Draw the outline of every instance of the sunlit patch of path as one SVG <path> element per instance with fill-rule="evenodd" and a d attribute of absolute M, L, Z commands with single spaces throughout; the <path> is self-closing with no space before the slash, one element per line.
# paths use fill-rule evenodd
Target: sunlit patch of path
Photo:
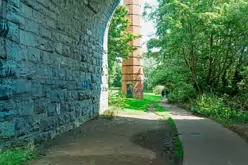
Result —
<path fill-rule="evenodd" d="M 162 103 L 161 102 L 161 106 L 165 107 L 169 111 L 177 126 L 178 131 L 181 140 L 183 144 L 184 152 L 184 161 L 183 165 L 248 165 L 248 144 L 243 139 L 233 132 L 223 127 L 219 124 L 212 120 L 195 116 L 184 110 L 175 106 Z"/>

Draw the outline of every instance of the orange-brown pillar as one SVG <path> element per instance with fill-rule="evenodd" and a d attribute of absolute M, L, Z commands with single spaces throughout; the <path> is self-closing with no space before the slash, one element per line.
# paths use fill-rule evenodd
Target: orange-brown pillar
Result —
<path fill-rule="evenodd" d="M 133 46 L 137 47 L 136 51 L 132 53 L 128 60 L 124 59 L 123 58 L 122 73 L 122 93 L 130 96 L 130 90 L 131 90 L 133 98 L 139 99 L 143 99 L 144 95 L 144 80 L 143 63 L 142 50 L 141 43 L 141 39 L 137 39 L 130 43 Z M 140 35 L 141 33 L 141 5 L 140 0 L 124 0 L 124 3 L 129 10 L 129 18 L 130 18 L 132 22 L 129 28 L 129 31 L 133 32 L 135 36 L 136 35 Z"/>

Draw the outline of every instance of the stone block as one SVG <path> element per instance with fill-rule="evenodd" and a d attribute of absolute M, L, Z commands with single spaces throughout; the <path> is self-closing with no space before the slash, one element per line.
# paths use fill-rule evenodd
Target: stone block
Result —
<path fill-rule="evenodd" d="M 45 18 L 46 26 L 47 26 L 54 29 L 56 28 L 56 21 L 53 19 L 51 19 L 48 17 Z"/>
<path fill-rule="evenodd" d="M 30 20 L 33 16 L 33 9 L 32 8 L 28 6 L 23 3 L 20 3 L 20 11 L 21 15 L 25 16 L 26 18 L 30 18 Z"/>
<path fill-rule="evenodd" d="M 38 34 L 39 30 L 40 26 L 39 28 L 40 25 L 37 23 L 33 21 L 27 20 L 26 19 L 25 26 L 25 30 L 31 32 L 32 32 L 36 34 Z"/>
<path fill-rule="evenodd" d="M 51 57 L 51 53 L 43 51 L 41 53 L 41 58 L 40 56 L 41 62 L 43 62 L 45 64 L 51 65 L 52 63 Z"/>
<path fill-rule="evenodd" d="M 62 51 L 63 55 L 68 56 L 70 56 L 70 51 L 71 53 L 70 46 L 63 44 Z"/>
<path fill-rule="evenodd" d="M 46 38 L 51 39 L 52 34 L 50 33 L 52 33 L 51 30 L 46 29 L 48 28 L 41 27 L 40 30 L 40 34 L 41 36 Z"/>
<path fill-rule="evenodd" d="M 15 134 L 15 120 L 10 121 L 0 122 L 0 137 L 2 138 L 6 138 L 13 137 Z"/>
<path fill-rule="evenodd" d="M 19 8 L 20 6 L 20 0 L 9 0 L 9 3 L 14 5 L 15 7 Z"/>
<path fill-rule="evenodd" d="M 16 80 L 15 83 L 14 93 L 17 94 L 22 94 L 32 92 L 32 86 L 33 88 L 32 83 L 30 80 Z"/>
<path fill-rule="evenodd" d="M 29 47 L 28 50 L 27 56 L 27 60 L 34 63 L 40 63 L 41 55 L 41 50 L 31 47 Z"/>
<path fill-rule="evenodd" d="M 35 35 L 32 33 L 26 31 L 20 30 L 20 43 L 25 45 L 34 47 L 38 45 L 38 43 L 39 37 Z"/>
<path fill-rule="evenodd" d="M 6 40 L 5 39 L 0 37 L 0 59 L 6 59 L 7 57 L 6 47 L 4 46 L 6 46 L 5 42 L 6 44 Z"/>
<path fill-rule="evenodd" d="M 13 119 L 18 115 L 18 111 L 17 110 L 14 110 L 10 111 L 0 112 L 0 122 L 9 121 Z"/>
<path fill-rule="evenodd" d="M 7 46 L 6 48 L 8 53 L 7 53 L 9 61 L 10 60 L 12 60 L 18 62 L 27 60 L 26 59 L 27 54 L 28 50 L 27 47 L 20 45 L 19 45 L 14 42 L 7 41 L 9 42 L 7 42 Z"/>
<path fill-rule="evenodd" d="M 48 109 L 47 116 L 49 117 L 57 115 L 56 114 L 56 104 L 52 103 L 49 103 L 48 105 Z"/>
<path fill-rule="evenodd" d="M 42 24 L 44 19 L 44 15 L 41 15 L 43 14 L 39 12 L 34 10 L 33 13 L 33 19 L 38 23 Z"/>
<path fill-rule="evenodd" d="M 11 86 L 4 85 L 0 85 L 0 100 L 8 100 L 12 97 L 13 93 L 13 91 L 11 87 Z"/>
<path fill-rule="evenodd" d="M 34 102 L 31 100 L 26 102 L 20 103 L 18 103 L 17 106 L 18 107 L 20 116 L 31 116 L 35 115 L 34 110 Z"/>
<path fill-rule="evenodd" d="M 14 61 L 10 61 L 0 60 L 0 78 L 7 78 L 14 77 L 16 76 L 17 68 L 16 63 Z"/>
<path fill-rule="evenodd" d="M 7 19 L 11 22 L 15 23 L 16 24 L 20 24 L 21 22 L 21 20 L 19 19 L 21 19 L 19 15 L 15 13 L 10 11 L 10 12 L 7 13 Z"/>
<path fill-rule="evenodd" d="M 55 50 L 58 54 L 62 54 L 63 52 L 63 44 L 61 43 L 55 43 Z"/>
<path fill-rule="evenodd" d="M 29 78 L 35 75 L 36 73 L 37 75 L 36 65 L 32 64 L 34 63 L 23 62 L 18 64 L 17 63 L 16 77 L 21 78 Z"/>

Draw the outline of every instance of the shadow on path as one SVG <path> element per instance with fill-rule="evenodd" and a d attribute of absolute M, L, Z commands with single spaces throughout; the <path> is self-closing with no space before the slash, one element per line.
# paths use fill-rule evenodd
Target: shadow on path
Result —
<path fill-rule="evenodd" d="M 137 116 L 124 114 L 125 117 L 121 116 L 113 119 L 114 120 L 108 120 L 101 118 L 88 122 L 76 129 L 62 135 L 53 140 L 46 142 L 45 147 L 45 151 L 46 155 L 32 164 L 35 165 L 180 165 L 174 163 L 173 158 L 175 148 L 172 142 L 171 130 L 167 123 L 167 122 L 159 120 L 159 118 L 154 114 L 148 113 L 144 113 Z"/>

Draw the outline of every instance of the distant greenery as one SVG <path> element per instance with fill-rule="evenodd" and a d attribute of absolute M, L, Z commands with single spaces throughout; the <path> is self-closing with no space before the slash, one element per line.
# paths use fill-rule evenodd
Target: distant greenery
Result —
<path fill-rule="evenodd" d="M 166 85 L 172 89 L 178 89 L 174 92 L 186 89 L 189 91 L 184 93 L 188 95 L 190 91 L 199 94 L 206 92 L 217 92 L 235 95 L 240 92 L 240 83 L 246 83 L 244 73 L 248 65 L 248 4 L 247 0 L 238 0 L 234 1 L 224 0 L 207 0 L 203 1 L 195 0 L 164 0 L 159 2 L 159 6 L 155 9 L 147 5 L 145 14 L 149 19 L 155 22 L 157 30 L 156 33 L 156 38 L 151 39 L 148 44 L 149 51 L 147 55 L 158 61 L 158 67 L 155 76 L 154 83 L 160 83 Z M 153 49 L 157 49 L 160 51 L 154 52 Z M 178 87 L 183 86 L 182 89 Z"/>
<path fill-rule="evenodd" d="M 147 68 L 148 72 L 146 79 L 149 79 L 147 87 L 150 90 L 158 91 L 157 85 L 163 86 L 169 90 L 169 102 L 182 104 L 190 102 L 189 107 L 194 113 L 202 116 L 209 117 L 226 122 L 227 121 L 238 123 L 248 123 L 246 110 L 248 112 L 248 13 L 248 0 L 237 0 L 233 1 L 227 0 L 206 0 L 202 1 L 196 0 L 158 0 L 158 6 L 154 7 L 150 5 L 146 6 L 144 14 L 147 18 L 155 23 L 156 31 L 155 35 L 148 43 L 148 53 L 146 53 L 147 63 L 151 59 L 152 68 Z"/>
<path fill-rule="evenodd" d="M 37 155 L 36 150 L 32 147 L 28 147 L 30 148 L 19 148 L 0 153 L 0 165 L 27 165 L 29 164 L 31 160 L 33 160 L 37 159 Z"/>

